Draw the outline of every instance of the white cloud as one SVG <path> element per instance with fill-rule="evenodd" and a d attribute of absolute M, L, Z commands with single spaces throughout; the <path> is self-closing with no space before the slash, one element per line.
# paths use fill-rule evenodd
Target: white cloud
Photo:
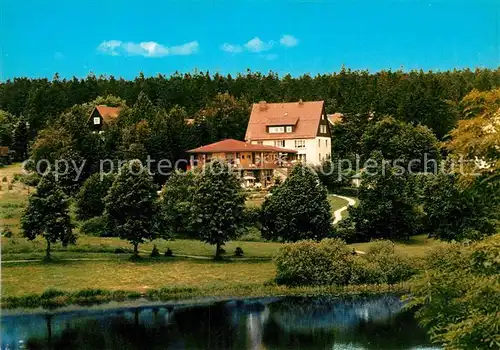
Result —
<path fill-rule="evenodd" d="M 189 42 L 178 46 L 167 47 L 154 41 L 150 41 L 137 43 L 131 42 L 124 42 L 117 40 L 111 40 L 109 41 L 103 41 L 97 48 L 100 52 L 105 54 L 115 56 L 123 54 L 133 56 L 156 57 L 162 57 L 172 55 L 189 55 L 198 52 L 199 46 L 198 42 L 196 41 Z"/>
<path fill-rule="evenodd" d="M 239 45 L 235 45 L 227 43 L 225 43 L 221 46 L 221 50 L 222 50 L 229 53 L 239 53 L 243 51 L 243 48 Z"/>
<path fill-rule="evenodd" d="M 115 49 L 119 48 L 122 43 L 121 41 L 115 40 L 111 40 L 107 41 L 103 41 L 98 47 L 98 50 L 103 53 L 105 54 L 114 55 L 118 55 L 118 53 Z"/>
<path fill-rule="evenodd" d="M 199 50 L 199 44 L 197 41 L 193 41 L 182 45 L 176 46 L 171 47 L 170 50 L 172 55 L 190 55 L 198 52 Z"/>
<path fill-rule="evenodd" d="M 298 39 L 291 35 L 283 35 L 280 39 L 280 44 L 287 47 L 293 47 L 297 45 L 298 45 Z"/>
<path fill-rule="evenodd" d="M 245 44 L 244 45 L 246 49 L 252 52 L 260 52 L 269 50 L 273 47 L 274 43 L 273 41 L 264 42 L 258 37 L 256 37 L 250 40 Z"/>
<path fill-rule="evenodd" d="M 257 53 L 271 50 L 275 46 L 275 41 L 271 40 L 267 41 L 268 42 L 262 41 L 259 37 L 255 37 L 242 45 L 235 44 L 225 43 L 219 48 L 224 51 L 230 53 L 240 53 L 245 50 L 251 52 Z M 279 41 L 280 45 L 287 47 L 293 47 L 298 45 L 299 41 L 297 38 L 292 35 L 287 34 L 280 37 Z M 270 57 L 267 59 L 274 59 L 278 56 L 274 55 L 267 55 Z"/>

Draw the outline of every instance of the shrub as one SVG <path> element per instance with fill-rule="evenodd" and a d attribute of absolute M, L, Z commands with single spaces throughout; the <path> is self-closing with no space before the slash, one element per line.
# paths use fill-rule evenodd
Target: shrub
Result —
<path fill-rule="evenodd" d="M 500 272 L 500 235 L 496 234 L 476 244 L 469 245 L 461 244 L 450 244 L 445 247 L 434 250 L 427 255 L 425 261 L 425 273 L 420 274 L 412 285 L 409 307 L 417 308 L 416 319 L 427 329 L 432 341 L 442 344 L 445 349 L 498 349 L 500 345 L 498 330 L 500 326 L 500 280 L 498 276 Z"/>
<path fill-rule="evenodd" d="M 352 272 L 350 283 L 355 284 L 380 284 L 382 283 L 393 284 L 407 280 L 417 272 L 414 261 L 400 254 L 395 253 L 393 243 L 389 241 L 378 241 L 368 250 L 367 254 L 356 257 Z"/>
<path fill-rule="evenodd" d="M 22 176 L 20 180 L 20 182 L 21 182 L 26 185 L 36 187 L 40 181 L 40 176 L 38 173 L 34 172 L 34 173 L 27 174 Z"/>
<path fill-rule="evenodd" d="M 1 233 L 2 236 L 7 238 L 11 238 L 13 235 L 13 233 L 9 225 L 4 225 Z"/>
<path fill-rule="evenodd" d="M 173 251 L 169 248 L 167 248 L 167 250 L 164 254 L 165 257 L 172 257 L 173 255 Z"/>
<path fill-rule="evenodd" d="M 65 294 L 63 291 L 51 288 L 50 288 L 46 290 L 40 295 L 40 299 L 51 299 L 56 297 L 61 296 Z"/>
<path fill-rule="evenodd" d="M 5 176 L 2 178 L 2 182 L 7 182 L 8 181 L 6 176 Z"/>
<path fill-rule="evenodd" d="M 116 248 L 114 252 L 116 254 L 120 254 L 131 253 L 131 251 L 124 248 Z"/>
<path fill-rule="evenodd" d="M 239 257 L 243 256 L 244 253 L 241 247 L 237 247 L 235 250 L 235 256 Z"/>
<path fill-rule="evenodd" d="M 349 283 L 357 285 L 360 284 L 383 284 L 386 280 L 382 270 L 381 271 L 380 265 L 374 262 L 368 260 L 363 257 L 356 257 L 353 261 L 350 279 Z"/>
<path fill-rule="evenodd" d="M 352 261 L 350 253 L 344 241 L 333 239 L 325 239 L 318 243 L 308 240 L 285 245 L 284 247 L 279 250 L 274 259 L 277 270 L 276 282 L 279 284 L 292 285 L 345 285 L 349 280 Z"/>
<path fill-rule="evenodd" d="M 99 217 L 94 217 L 86 221 L 84 221 L 80 227 L 80 232 L 87 235 L 98 236 L 103 237 L 112 236 L 108 228 L 108 222 L 106 217 L 102 216 L 97 216 Z"/>
<path fill-rule="evenodd" d="M 238 240 L 240 241 L 244 241 L 255 242 L 264 241 L 261 236 L 261 233 L 259 229 L 255 227 L 246 227 L 245 231 L 246 232 L 241 235 Z"/>
<path fill-rule="evenodd" d="M 244 208 L 243 213 L 244 220 L 244 224 L 248 226 L 253 226 L 258 227 L 259 225 L 261 213 L 261 208 L 257 206 L 251 205 L 253 206 L 248 206 Z"/>
<path fill-rule="evenodd" d="M 158 248 L 155 246 L 157 245 L 153 245 L 152 251 L 150 255 L 152 257 L 159 257 L 160 255 Z"/>
<path fill-rule="evenodd" d="M 311 241 L 302 241 L 292 244 L 288 244 L 278 251 L 275 260 L 277 271 L 276 280 L 277 284 L 294 285 L 335 285 L 356 284 L 393 284 L 407 280 L 416 273 L 415 263 L 406 257 L 395 253 L 391 242 L 385 241 L 376 243 L 366 255 L 356 255 L 349 250 L 345 242 L 337 239 L 325 239 L 318 243 Z"/>
<path fill-rule="evenodd" d="M 339 222 L 342 223 L 333 226 L 332 232 L 332 236 L 336 238 L 340 239 L 348 243 L 353 243 L 358 241 L 359 239 L 356 232 L 352 218 L 348 217 Z"/>

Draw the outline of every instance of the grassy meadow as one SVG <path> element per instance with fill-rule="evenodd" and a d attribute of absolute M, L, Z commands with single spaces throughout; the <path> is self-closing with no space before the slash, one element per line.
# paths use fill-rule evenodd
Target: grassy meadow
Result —
<path fill-rule="evenodd" d="M 292 289 L 269 285 L 275 275 L 275 268 L 271 258 L 280 247 L 280 243 L 257 241 L 230 241 L 224 246 L 226 259 L 220 262 L 212 261 L 215 247 L 196 240 L 179 239 L 173 240 L 159 239 L 139 246 L 140 254 L 143 258 L 138 261 L 131 261 L 132 246 L 127 242 L 113 237 L 97 237 L 78 234 L 77 244 L 66 247 L 56 244 L 52 246 L 54 262 L 41 262 L 45 252 L 45 241 L 39 238 L 33 241 L 28 241 L 19 234 L 19 219 L 31 189 L 18 181 L 13 181 L 15 174 L 21 172 L 19 164 L 0 168 L 0 228 L 7 224 L 14 234 L 11 238 L 1 237 L 1 261 L 2 297 L 19 297 L 34 294 L 40 294 L 49 289 L 56 289 L 69 293 L 73 293 L 83 289 L 97 288 L 108 291 L 128 291 L 144 295 L 163 288 L 178 296 L 231 296 L 281 294 L 291 293 Z M 440 244 L 423 236 L 417 236 L 408 241 L 396 243 L 395 250 L 414 256 L 422 256 L 429 247 Z M 333 211 L 346 205 L 346 200 L 330 195 L 329 200 Z M 356 250 L 367 251 L 372 243 L 352 244 Z M 155 244 L 162 256 L 155 258 L 148 257 Z M 243 258 L 233 257 L 236 247 L 242 248 L 244 253 Z M 260 205 L 263 199 L 257 198 L 250 201 L 249 205 Z M 164 257 L 163 253 L 168 249 L 172 249 L 174 257 Z M 304 291 L 311 292 L 307 287 Z"/>

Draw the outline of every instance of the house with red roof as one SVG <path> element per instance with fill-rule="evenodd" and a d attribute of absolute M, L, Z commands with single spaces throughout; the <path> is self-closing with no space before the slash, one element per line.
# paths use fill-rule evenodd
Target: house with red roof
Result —
<path fill-rule="evenodd" d="M 278 147 L 295 150 L 299 161 L 313 165 L 318 165 L 331 156 L 331 138 L 330 123 L 325 112 L 324 101 L 313 101 L 305 102 L 301 100 L 297 102 L 285 103 L 269 103 L 262 101 L 253 105 L 246 133 L 245 140 L 252 144 Z"/>
<path fill-rule="evenodd" d="M 240 176 L 245 187 L 251 187 L 257 184 L 267 187 L 273 183 L 276 177 L 285 178 L 289 170 L 296 161 L 297 150 L 283 148 L 270 145 L 254 144 L 232 139 L 226 139 L 221 141 L 186 151 L 191 155 L 190 163 L 190 167 L 199 166 L 203 166 L 216 158 L 223 159 L 228 162 L 231 166 Z"/>
<path fill-rule="evenodd" d="M 117 118 L 121 110 L 121 107 L 112 107 L 104 105 L 95 106 L 90 115 L 88 121 L 93 132 L 97 132 L 101 133 L 103 130 L 103 126 L 113 120 Z"/>

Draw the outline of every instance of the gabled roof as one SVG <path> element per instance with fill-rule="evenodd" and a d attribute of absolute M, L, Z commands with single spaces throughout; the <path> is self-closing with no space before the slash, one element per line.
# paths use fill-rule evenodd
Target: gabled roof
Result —
<path fill-rule="evenodd" d="M 252 110 L 247 129 L 245 139 L 250 140 L 281 139 L 315 138 L 317 134 L 323 111 L 324 101 L 312 101 L 306 102 L 298 101 L 300 102 L 282 103 L 270 103 L 262 102 L 253 104 Z M 268 126 L 276 126 L 278 125 L 295 125 L 293 132 L 280 134 L 270 134 L 266 131 Z"/>
<path fill-rule="evenodd" d="M 277 147 L 265 145 L 252 144 L 245 142 L 237 140 L 231 139 L 226 139 L 221 141 L 186 151 L 189 153 L 213 153 L 236 152 L 256 152 L 297 153 L 297 150 L 288 149 Z"/>
<path fill-rule="evenodd" d="M 97 105 L 94 110 L 97 110 L 105 122 L 109 122 L 111 120 L 116 118 L 119 114 L 122 108 L 120 107 L 111 107 L 104 105 Z M 91 116 L 94 113 L 92 112 Z"/>

